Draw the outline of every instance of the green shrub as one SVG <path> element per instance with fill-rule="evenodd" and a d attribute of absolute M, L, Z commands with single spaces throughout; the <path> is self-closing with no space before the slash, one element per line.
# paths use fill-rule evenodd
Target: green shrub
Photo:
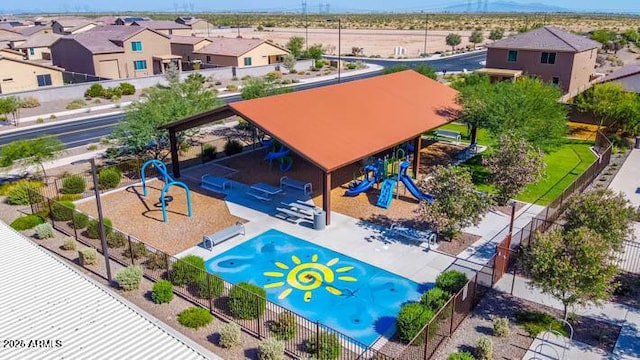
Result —
<path fill-rule="evenodd" d="M 192 291 L 196 292 L 199 297 L 206 299 L 219 297 L 224 290 L 224 285 L 223 281 L 219 276 L 211 275 L 204 271 L 202 271 L 198 276 L 198 280 L 192 284 Z M 208 287 L 211 283 L 211 292 Z M 209 278 L 207 281 L 207 277 Z"/>
<path fill-rule="evenodd" d="M 237 346 L 242 343 L 242 336 L 241 329 L 239 325 L 233 322 L 229 322 L 221 326 L 220 333 L 220 346 L 227 348 L 232 348 Z"/>
<path fill-rule="evenodd" d="M 434 287 L 425 292 L 422 297 L 420 303 L 426 307 L 436 312 L 441 308 L 448 302 L 451 297 L 449 293 L 437 287 Z"/>
<path fill-rule="evenodd" d="M 225 144 L 224 149 L 225 155 L 229 156 L 240 153 L 242 152 L 243 148 L 242 144 L 238 140 L 234 139 L 229 139 Z"/>
<path fill-rule="evenodd" d="M 201 275 L 205 270 L 204 260 L 201 257 L 193 255 L 189 255 L 180 259 L 174 264 L 172 269 L 170 272 L 170 279 L 173 284 L 177 286 L 185 286 L 196 283 Z"/>
<path fill-rule="evenodd" d="M 126 258 L 130 258 L 133 257 L 133 259 L 139 259 L 146 256 L 147 254 L 147 249 L 144 243 L 138 242 L 131 242 L 129 246 L 122 252 L 122 256 Z"/>
<path fill-rule="evenodd" d="M 466 351 L 458 351 L 460 352 L 453 353 L 448 356 L 447 360 L 476 360 L 474 356 L 470 353 Z"/>
<path fill-rule="evenodd" d="M 32 214 L 26 215 L 18 218 L 13 221 L 10 225 L 10 227 L 16 230 L 21 231 L 31 229 L 45 222 L 45 219 L 37 215 Z"/>
<path fill-rule="evenodd" d="M 196 329 L 207 325 L 212 322 L 213 318 L 210 312 L 206 309 L 199 307 L 192 307 L 184 310 L 178 314 L 178 322 L 183 326 Z"/>
<path fill-rule="evenodd" d="M 515 315 L 516 321 L 530 336 L 535 338 L 540 332 L 551 330 L 557 331 L 563 335 L 568 336 L 567 331 L 563 323 L 546 313 L 531 311 L 517 311 Z"/>
<path fill-rule="evenodd" d="M 62 183 L 62 187 L 61 192 L 67 194 L 81 194 L 85 191 L 86 187 L 86 183 L 84 178 L 80 175 L 71 175 L 63 178 Z"/>
<path fill-rule="evenodd" d="M 92 248 L 87 248 L 83 249 L 78 252 L 79 256 L 79 261 L 81 266 L 93 265 L 96 264 L 97 258 L 97 254 L 96 249 Z"/>
<path fill-rule="evenodd" d="M 106 99 L 115 100 L 120 99 L 122 95 L 122 91 L 120 87 L 116 87 L 114 88 L 106 88 L 104 92 L 104 96 L 102 96 Z"/>
<path fill-rule="evenodd" d="M 229 308 L 232 316 L 238 319 L 255 319 L 264 313 L 266 306 L 266 291 L 261 287 L 245 282 L 241 282 L 230 289 L 228 300 Z"/>
<path fill-rule="evenodd" d="M 207 160 L 211 160 L 215 159 L 217 154 L 217 147 L 211 144 L 204 144 L 202 150 L 202 154 L 203 158 Z"/>
<path fill-rule="evenodd" d="M 147 269 L 151 270 L 166 269 L 167 267 L 167 260 L 164 255 L 165 254 L 159 253 L 151 253 L 147 255 L 147 260 L 143 263 Z"/>
<path fill-rule="evenodd" d="M 115 277 L 118 284 L 123 290 L 128 291 L 134 290 L 139 288 L 142 281 L 143 275 L 143 269 L 139 266 L 135 265 L 124 268 L 117 271 Z"/>
<path fill-rule="evenodd" d="M 284 311 L 278 315 L 278 320 L 269 324 L 269 329 L 274 335 L 277 339 L 286 341 L 294 338 L 296 333 L 297 325 L 296 320 L 294 314 L 288 311 Z"/>
<path fill-rule="evenodd" d="M 99 223 L 98 219 L 93 219 L 88 222 L 87 228 L 87 237 L 94 239 L 99 239 L 100 237 Z M 108 236 L 112 231 L 112 223 L 110 219 L 104 217 L 104 223 L 105 235 Z"/>
<path fill-rule="evenodd" d="M 478 340 L 476 347 L 475 357 L 479 360 L 493 360 L 493 345 L 492 341 L 489 337 L 485 336 L 481 336 Z"/>
<path fill-rule="evenodd" d="M 510 335 L 509 320 L 508 318 L 502 317 L 503 318 L 498 318 L 494 319 L 493 324 L 493 335 L 497 337 L 506 337 Z"/>
<path fill-rule="evenodd" d="M 319 335 L 317 339 L 307 340 L 305 344 L 306 351 L 313 354 L 314 358 L 318 359 L 327 360 L 331 360 L 339 358 L 341 354 L 342 347 L 338 338 L 336 335 L 324 332 Z"/>
<path fill-rule="evenodd" d="M 44 186 L 43 182 L 27 180 L 22 180 L 9 185 L 6 189 L 7 203 L 11 205 L 28 205 L 37 203 L 42 201 L 41 190 Z"/>
<path fill-rule="evenodd" d="M 92 144 L 87 147 L 88 152 L 89 151 L 93 151 L 98 150 L 98 145 L 94 144 Z"/>
<path fill-rule="evenodd" d="M 134 85 L 130 83 L 124 82 L 119 85 L 119 86 L 122 95 L 134 95 L 136 91 L 136 89 Z"/>
<path fill-rule="evenodd" d="M 261 360 L 284 360 L 285 356 L 284 355 L 285 347 L 283 342 L 273 338 L 268 338 L 263 340 L 262 340 L 258 346 L 258 358 Z"/>
<path fill-rule="evenodd" d="M 237 92 L 238 90 L 238 85 L 232 84 L 230 84 L 226 86 L 227 91 L 230 92 Z"/>
<path fill-rule="evenodd" d="M 173 298 L 173 286 L 170 281 L 164 280 L 160 280 L 154 284 L 152 291 L 152 295 L 151 296 L 154 303 L 159 304 L 166 303 L 170 303 Z"/>
<path fill-rule="evenodd" d="M 54 200 L 59 201 L 70 201 L 72 202 L 80 199 L 83 197 L 82 194 L 62 194 L 54 198 Z"/>
<path fill-rule="evenodd" d="M 76 99 L 67 104 L 65 108 L 68 110 L 74 110 L 81 109 L 86 106 L 86 102 L 84 100 L 80 99 Z"/>
<path fill-rule="evenodd" d="M 55 232 L 51 224 L 45 222 L 45 223 L 40 224 L 35 226 L 34 228 L 36 235 L 39 239 L 45 239 L 52 238 L 55 236 Z"/>
<path fill-rule="evenodd" d="M 68 221 L 72 220 L 75 212 L 75 204 L 69 201 L 54 201 L 51 206 L 50 213 L 51 218 L 56 221 Z"/>
<path fill-rule="evenodd" d="M 400 339 L 406 342 L 410 342 L 431 319 L 433 318 L 434 314 L 433 310 L 427 308 L 419 303 L 408 303 L 401 308 L 397 317 L 396 328 L 397 334 Z M 421 343 L 419 339 L 416 340 Z"/>
<path fill-rule="evenodd" d="M 75 239 L 71 237 L 66 237 L 63 241 L 63 243 L 61 247 L 64 250 L 71 251 L 75 251 L 77 248 L 77 243 Z"/>
<path fill-rule="evenodd" d="M 468 281 L 465 273 L 455 270 L 449 270 L 440 274 L 436 279 L 436 286 L 447 292 L 452 295 L 456 294 L 457 292 L 461 290 Z"/>
<path fill-rule="evenodd" d="M 127 237 L 122 233 L 118 231 L 116 232 L 111 232 L 107 237 L 107 246 L 110 248 L 120 248 L 124 246 L 127 242 Z"/>
<path fill-rule="evenodd" d="M 93 97 L 91 98 L 98 97 L 103 97 L 105 93 L 105 91 L 104 87 L 100 84 L 92 84 L 85 92 L 85 97 Z"/>
<path fill-rule="evenodd" d="M 75 228 L 76 229 L 83 229 L 87 227 L 89 223 L 89 219 L 87 215 L 83 213 L 77 212 L 76 211 L 73 215 L 72 220 L 70 223 L 71 227 Z"/>
<path fill-rule="evenodd" d="M 29 96 L 22 99 L 21 100 L 20 107 L 23 108 L 33 108 L 38 107 L 41 105 L 38 98 L 31 96 Z"/>

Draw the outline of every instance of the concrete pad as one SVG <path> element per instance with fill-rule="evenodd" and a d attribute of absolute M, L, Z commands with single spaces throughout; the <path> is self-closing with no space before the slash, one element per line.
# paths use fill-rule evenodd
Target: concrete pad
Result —
<path fill-rule="evenodd" d="M 610 189 L 617 192 L 623 192 L 635 208 L 640 206 L 640 149 L 633 149 L 624 163 L 621 167 L 609 186 Z"/>
<path fill-rule="evenodd" d="M 599 349 L 577 341 L 572 341 L 565 337 L 549 332 L 543 332 L 538 335 L 523 358 L 527 360 L 531 359 L 542 360 L 570 359 L 591 360 L 602 360 L 611 358 L 611 354 Z"/>

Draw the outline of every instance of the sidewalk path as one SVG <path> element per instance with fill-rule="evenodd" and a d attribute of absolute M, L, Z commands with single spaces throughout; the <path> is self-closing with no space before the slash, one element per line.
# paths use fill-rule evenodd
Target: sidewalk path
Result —
<path fill-rule="evenodd" d="M 640 207 L 640 149 L 633 149 L 626 160 L 621 167 L 609 186 L 610 189 L 616 192 L 623 192 L 635 208 Z"/>

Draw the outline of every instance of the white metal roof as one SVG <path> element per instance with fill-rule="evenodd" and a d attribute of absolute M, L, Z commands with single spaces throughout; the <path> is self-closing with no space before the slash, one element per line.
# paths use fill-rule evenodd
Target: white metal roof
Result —
<path fill-rule="evenodd" d="M 104 289 L 28 240 L 0 221 L 0 359 L 208 359 L 203 354 L 157 325 Z M 29 340 L 51 340 L 52 348 L 28 348 Z M 18 347 L 7 347 L 5 340 L 25 341 Z M 61 346 L 56 348 L 56 340 L 60 340 Z"/>

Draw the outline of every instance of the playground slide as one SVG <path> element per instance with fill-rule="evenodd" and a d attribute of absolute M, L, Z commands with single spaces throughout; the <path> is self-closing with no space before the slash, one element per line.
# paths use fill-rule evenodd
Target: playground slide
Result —
<path fill-rule="evenodd" d="M 277 160 L 289 154 L 291 150 L 284 148 L 279 151 L 274 152 L 274 151 L 269 152 L 265 157 L 264 160 L 267 161 Z"/>
<path fill-rule="evenodd" d="M 387 209 L 390 205 L 392 201 L 393 197 L 393 192 L 396 185 L 396 180 L 390 179 L 386 179 L 383 183 L 380 192 L 376 205 L 377 206 Z"/>
<path fill-rule="evenodd" d="M 369 190 L 376 183 L 377 177 L 377 171 L 376 167 L 369 165 L 365 166 L 365 178 L 359 183 L 355 186 L 347 190 L 345 193 L 346 196 L 356 196 L 361 193 Z M 368 172 L 373 172 L 373 176 L 368 176 Z"/>
<path fill-rule="evenodd" d="M 406 161 L 401 164 L 399 177 L 405 186 L 414 197 L 419 200 L 424 200 L 430 203 L 433 202 L 434 199 L 432 195 L 421 192 L 411 178 L 406 173 L 410 163 Z"/>

